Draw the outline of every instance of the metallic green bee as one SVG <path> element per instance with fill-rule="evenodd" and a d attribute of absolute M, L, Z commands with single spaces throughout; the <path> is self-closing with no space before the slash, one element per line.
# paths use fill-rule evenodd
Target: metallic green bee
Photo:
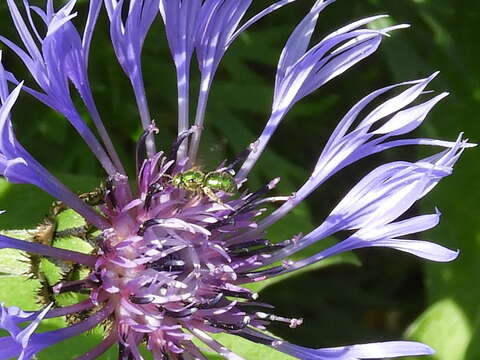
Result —
<path fill-rule="evenodd" d="M 233 176 L 227 172 L 217 172 L 213 171 L 205 174 L 203 171 L 193 169 L 174 175 L 170 181 L 171 185 L 177 188 L 190 191 L 207 196 L 213 201 L 221 203 L 221 201 L 219 197 L 215 195 L 215 192 L 222 191 L 229 194 L 233 194 L 238 190 Z"/>

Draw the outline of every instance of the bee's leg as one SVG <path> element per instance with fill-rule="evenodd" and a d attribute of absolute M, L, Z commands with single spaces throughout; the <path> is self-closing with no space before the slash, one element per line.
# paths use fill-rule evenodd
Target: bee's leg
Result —
<path fill-rule="evenodd" d="M 185 189 L 187 190 L 191 192 L 192 192 L 194 197 L 199 197 L 197 198 L 202 199 L 206 194 L 211 200 L 215 201 L 208 195 L 206 193 L 202 187 L 198 187 L 200 188 L 190 189 Z M 215 196 L 214 193 L 213 195 Z"/>
<path fill-rule="evenodd" d="M 205 194 L 209 199 L 220 204 L 224 204 L 223 203 L 219 197 L 215 195 L 215 193 L 208 187 L 204 187 L 200 189 L 201 191 L 201 193 Z"/>
<path fill-rule="evenodd" d="M 223 203 L 221 199 L 209 188 L 207 187 L 203 187 L 201 190 L 209 199 L 217 203 L 222 205 L 230 210 L 234 211 L 236 210 L 229 205 L 224 203 Z"/>

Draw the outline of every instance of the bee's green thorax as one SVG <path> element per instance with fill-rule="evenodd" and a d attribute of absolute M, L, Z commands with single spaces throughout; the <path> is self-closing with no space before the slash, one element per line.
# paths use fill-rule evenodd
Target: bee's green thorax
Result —
<path fill-rule="evenodd" d="M 230 174 L 226 173 L 217 173 L 213 172 L 206 175 L 204 182 L 204 186 L 205 186 L 215 191 L 223 191 L 227 193 L 234 193 L 236 190 L 236 186 L 235 182 L 233 178 Z"/>
<path fill-rule="evenodd" d="M 214 201 L 219 202 L 220 200 L 214 193 L 218 191 L 222 191 L 229 194 L 234 194 L 237 190 L 236 184 L 232 175 L 226 172 L 210 172 L 206 174 L 198 170 L 189 170 L 182 173 L 178 173 L 170 180 L 170 184 L 175 187 L 207 196 Z"/>
<path fill-rule="evenodd" d="M 171 182 L 173 186 L 184 189 L 193 191 L 199 189 L 203 186 L 205 175 L 203 172 L 196 170 L 190 170 L 183 173 L 180 173 L 174 176 Z"/>

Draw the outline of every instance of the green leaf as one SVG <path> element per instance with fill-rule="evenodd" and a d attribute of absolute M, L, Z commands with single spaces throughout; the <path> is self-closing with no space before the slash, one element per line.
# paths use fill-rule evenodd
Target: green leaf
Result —
<path fill-rule="evenodd" d="M 29 266 L 27 262 L 26 263 L 27 259 L 22 252 L 14 249 L 0 249 L 0 276 L 9 275 L 23 275 L 27 273 L 29 269 Z"/>
<path fill-rule="evenodd" d="M 0 279 L 0 302 L 5 304 L 7 306 L 15 306 L 19 307 L 23 310 L 37 310 L 38 308 L 34 294 L 39 286 L 38 280 L 29 279 L 23 276 L 2 276 Z"/>
<path fill-rule="evenodd" d="M 2 210 L 6 210 L 6 213 L 0 215 L 0 228 L 4 229 L 7 228 L 13 229 L 34 228 L 39 221 L 47 214 L 49 206 L 53 200 L 49 195 L 31 185 L 17 184 L 8 183 L 5 179 L 0 179 L 0 202 Z"/>
<path fill-rule="evenodd" d="M 0 276 L 5 275 L 24 275 L 28 272 L 29 268 L 29 264 L 27 262 L 28 258 L 26 257 L 24 252 L 14 249 L 0 249 Z M 3 235 L 18 239 L 25 240 L 31 237 L 31 231 L 25 230 L 11 230 L 7 231 L 0 231 L 0 234 Z"/>
<path fill-rule="evenodd" d="M 30 279 L 25 276 L 11 276 L 29 273 L 30 267 L 28 258 L 24 252 L 12 249 L 1 249 L 0 254 L 0 274 L 9 274 L 0 277 L 0 302 L 4 302 L 8 306 L 16 306 L 26 310 L 37 310 L 41 307 L 37 302 L 37 292 L 41 287 L 40 281 L 36 279 Z M 98 327 L 92 331 L 62 342 L 41 352 L 36 358 L 41 359 L 66 359 L 78 357 L 102 341 L 104 332 L 102 328 Z M 44 239 L 57 247 L 87 253 L 91 253 L 92 247 L 83 240 L 68 233 L 72 229 L 85 227 L 86 223 L 82 217 L 72 210 L 64 210 L 55 219 L 57 232 L 62 231 L 67 233 L 65 237 L 55 237 L 51 239 Z M 71 269 L 71 265 L 53 259 L 39 258 L 39 271 L 51 286 L 62 280 L 65 273 Z M 99 182 L 95 179 L 84 179 L 67 176 L 61 176 L 69 182 L 73 183 L 73 187 L 81 192 L 90 190 Z M 55 297 L 58 305 L 65 306 L 77 303 L 85 299 L 85 295 L 66 293 Z M 50 331 L 67 327 L 64 317 L 42 321 L 39 331 Z M 36 230 L 5 230 L 0 233 L 4 235 L 29 241 L 31 241 Z M 16 189 L 17 185 L 13 186 L 2 180 L 0 184 L 0 198 L 18 194 Z M 37 196 L 37 189 L 25 185 L 20 197 L 27 198 Z M 118 351 L 114 347 L 99 359 L 117 359 Z M 41 219 L 46 210 L 31 216 L 27 223 L 34 224 Z M 12 207 L 12 212 L 17 214 L 25 203 L 21 202 Z M 87 272 L 79 269 L 79 278 L 85 276 Z M 51 198 L 44 202 L 47 211 L 51 202 Z M 30 206 L 30 202 L 26 208 L 32 211 Z M 12 224 L 16 222 L 8 220 L 7 223 Z"/>
<path fill-rule="evenodd" d="M 105 336 L 102 328 L 97 327 L 90 332 L 81 334 L 73 338 L 68 339 L 46 349 L 37 355 L 39 360 L 66 359 L 74 359 L 84 354 L 89 350 L 93 348 L 101 342 Z M 58 319 L 51 319 L 43 321 L 39 331 L 54 330 L 68 326 L 62 318 Z M 98 359 L 103 360 L 118 360 L 118 349 L 114 346 Z"/>
<path fill-rule="evenodd" d="M 438 359 L 461 360 L 465 359 L 466 350 L 472 337 L 472 332 L 467 315 L 462 308 L 454 299 L 448 298 L 435 303 L 414 322 L 407 331 L 408 337 L 427 344 L 438 351 L 431 359 Z M 426 359 L 424 356 L 420 359 Z"/>
<path fill-rule="evenodd" d="M 68 210 L 63 211 L 59 214 L 56 219 L 57 223 L 57 232 L 66 230 L 87 225 L 86 221 L 81 215 L 70 209 L 66 209 Z"/>
<path fill-rule="evenodd" d="M 270 347 L 244 339 L 238 336 L 222 333 L 220 334 L 210 334 L 217 341 L 230 350 L 244 358 L 250 360 L 250 359 L 273 360 L 291 360 L 296 359 L 290 356 L 272 349 Z M 194 341 L 201 349 L 206 349 L 205 353 L 207 354 L 208 359 L 215 360 L 224 360 L 224 358 L 216 353 L 209 351 L 202 343 Z"/>
<path fill-rule="evenodd" d="M 34 228 L 49 212 L 52 203 L 55 199 L 41 190 L 32 185 L 8 183 L 5 179 L 0 179 L 0 202 L 1 206 L 0 210 L 6 210 L 6 213 L 0 215 L 0 229 L 17 229 Z M 74 193 L 81 193 L 90 191 L 100 184 L 100 179 L 90 176 L 70 175 L 62 174 L 58 176 Z"/>

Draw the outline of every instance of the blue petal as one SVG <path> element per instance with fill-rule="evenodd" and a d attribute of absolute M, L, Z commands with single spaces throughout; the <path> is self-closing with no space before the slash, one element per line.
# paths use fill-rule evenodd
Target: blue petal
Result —
<path fill-rule="evenodd" d="M 422 343 L 405 341 L 393 341 L 391 342 L 385 342 L 355 345 L 334 348 L 314 349 L 305 348 L 287 343 L 283 343 L 278 346 L 278 349 L 301 359 L 310 360 L 350 360 L 373 359 L 379 359 L 399 357 L 404 356 L 427 355 L 435 353 L 430 347 Z"/>

